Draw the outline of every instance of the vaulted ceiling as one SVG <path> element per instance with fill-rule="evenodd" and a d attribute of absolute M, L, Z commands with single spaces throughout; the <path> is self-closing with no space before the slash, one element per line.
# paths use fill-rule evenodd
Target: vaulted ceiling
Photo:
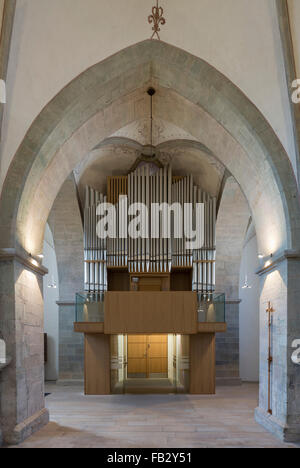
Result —
<path fill-rule="evenodd" d="M 75 179 L 78 185 L 80 197 L 83 203 L 85 186 L 88 185 L 104 193 L 106 192 L 106 177 L 112 175 L 126 175 L 143 151 L 143 146 L 150 144 L 150 119 L 142 119 L 119 130 L 103 142 L 99 143 L 74 170 Z M 156 148 L 156 154 L 162 165 L 171 164 L 175 175 L 193 174 L 195 183 L 213 196 L 218 197 L 225 170 L 224 166 L 213 156 L 209 150 L 202 145 L 190 134 L 172 124 L 161 119 L 154 119 L 153 126 L 153 143 Z"/>

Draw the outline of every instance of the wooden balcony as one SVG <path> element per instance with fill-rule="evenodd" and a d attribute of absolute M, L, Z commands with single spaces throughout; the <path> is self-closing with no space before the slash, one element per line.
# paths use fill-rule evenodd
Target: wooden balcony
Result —
<path fill-rule="evenodd" d="M 196 293 L 187 291 L 169 292 L 141 291 L 143 292 L 107 292 L 105 296 L 105 311 L 104 334 L 153 334 L 157 333 L 176 334 L 196 334 L 198 330 L 197 325 L 197 297 Z"/>
<path fill-rule="evenodd" d="M 149 291 L 134 292 L 126 291 L 110 291 L 105 294 L 104 309 L 104 322 L 78 322 L 74 324 L 74 331 L 79 333 L 116 335 L 117 334 L 186 334 L 190 335 L 200 333 L 222 333 L 227 331 L 226 323 L 208 322 L 198 323 L 197 306 L 197 293 L 189 291 L 169 291 L 165 292 Z"/>

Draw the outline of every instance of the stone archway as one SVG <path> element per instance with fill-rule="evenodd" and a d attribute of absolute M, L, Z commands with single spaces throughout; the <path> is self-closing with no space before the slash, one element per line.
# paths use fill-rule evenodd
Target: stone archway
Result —
<path fill-rule="evenodd" d="M 1 217 L 5 222 L 1 234 L 1 246 L 10 247 L 26 244 L 23 231 L 27 229 L 26 220 L 34 206 L 28 207 L 28 200 L 32 201 L 41 177 L 50 166 L 60 174 L 71 169 L 77 153 L 81 154 L 93 146 L 91 127 L 97 125 L 98 142 L 119 128 L 145 115 L 143 96 L 144 87 L 151 82 L 161 88 L 157 96 L 154 112 L 186 129 L 222 159 L 228 169 L 237 179 L 248 199 L 258 231 L 265 227 L 259 212 L 272 211 L 272 219 L 268 217 L 266 224 L 274 231 L 273 252 L 281 248 L 296 248 L 299 242 L 297 224 L 294 220 L 299 210 L 296 184 L 288 157 L 272 129 L 254 105 L 225 77 L 207 63 L 183 51 L 162 42 L 145 41 L 116 54 L 86 71 L 64 88 L 42 111 L 29 130 L 15 157 L 5 183 L 0 209 Z M 73 158 L 63 158 L 62 151 L 73 151 Z M 57 187 L 53 187 L 53 194 L 48 192 L 49 203 L 57 192 Z M 59 167 L 54 167 L 55 159 L 60 161 Z M 245 169 L 252 172 L 245 177 Z M 270 205 L 263 207 L 267 200 Z M 60 176 L 55 186 L 62 180 Z M 164 100 L 163 106 L 158 102 Z"/>
<path fill-rule="evenodd" d="M 154 105 L 154 115 L 181 128 L 203 145 L 222 162 L 239 183 L 248 201 L 256 227 L 260 251 L 266 256 L 273 254 L 273 260 L 262 269 L 261 274 L 269 278 L 271 269 L 278 270 L 281 295 L 267 280 L 262 285 L 262 321 L 264 316 L 264 304 L 268 298 L 281 308 L 277 318 L 287 326 L 277 332 L 281 345 L 273 381 L 274 419 L 266 414 L 265 362 L 264 349 L 262 349 L 260 409 L 257 418 L 284 437 L 292 437 L 300 431 L 292 411 L 293 407 L 292 398 L 299 402 L 299 370 L 289 364 L 290 341 L 300 330 L 296 307 L 297 282 L 299 277 L 300 263 L 297 252 L 300 243 L 299 228 L 300 213 L 297 186 L 288 157 L 272 129 L 258 110 L 236 86 L 206 62 L 170 45 L 155 41 L 145 41 L 120 52 L 84 72 L 61 91 L 44 109 L 32 125 L 14 158 L 5 182 L 0 202 L 1 229 L 0 234 L 0 248 L 4 249 L 0 266 L 10 282 L 10 302 L 1 304 L 7 308 L 7 316 L 16 318 L 20 303 L 25 307 L 25 314 L 29 313 L 30 295 L 20 296 L 18 281 L 20 268 L 40 276 L 44 271 L 27 255 L 39 253 L 47 218 L 60 187 L 71 171 L 95 145 L 121 128 L 147 115 L 148 109 L 145 99 L 145 90 L 150 83 L 157 88 Z M 39 404 L 20 412 L 20 405 L 16 405 L 12 413 L 5 415 L 10 421 L 6 440 L 20 440 L 46 419 L 41 398 Z M 13 338 L 10 342 L 12 356 L 16 355 L 17 346 L 24 346 L 18 327 L 13 324 L 10 331 Z M 16 392 L 14 398 L 19 399 L 17 380 L 22 363 L 15 360 L 12 370 Z M 26 377 L 24 384 L 29 392 L 33 383 Z M 288 404 L 284 405 L 277 402 L 283 395 Z M 39 360 L 38 367 L 42 381 L 42 366 Z M 41 392 L 38 382 L 35 386 L 37 392 Z M 260 341 L 265 342 L 265 330 Z M 42 310 L 37 309 L 37 317 Z"/>

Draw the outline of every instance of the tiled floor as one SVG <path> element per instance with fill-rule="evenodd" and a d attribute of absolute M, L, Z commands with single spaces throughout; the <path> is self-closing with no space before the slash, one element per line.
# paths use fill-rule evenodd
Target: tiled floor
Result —
<path fill-rule="evenodd" d="M 46 391 L 52 394 L 46 398 L 46 404 L 50 411 L 51 423 L 23 443 L 20 447 L 48 447 L 52 448 L 61 447 L 69 448 L 78 447 L 133 448 L 147 447 L 152 448 L 229 447 L 295 447 L 291 445 L 283 444 L 254 422 L 254 410 L 257 405 L 258 386 L 253 384 L 245 384 L 241 387 L 223 387 L 218 389 L 216 396 L 169 395 L 123 395 L 88 397 L 84 396 L 80 387 L 67 387 L 48 385 Z"/>

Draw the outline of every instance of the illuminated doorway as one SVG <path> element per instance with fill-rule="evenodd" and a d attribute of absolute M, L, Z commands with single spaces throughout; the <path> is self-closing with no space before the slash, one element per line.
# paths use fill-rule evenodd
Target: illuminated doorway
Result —
<path fill-rule="evenodd" d="M 128 335 L 127 368 L 127 378 L 168 378 L 168 335 Z"/>
<path fill-rule="evenodd" d="M 111 393 L 189 393 L 189 335 L 177 335 L 153 334 L 151 335 L 115 335 L 111 336 Z"/>

